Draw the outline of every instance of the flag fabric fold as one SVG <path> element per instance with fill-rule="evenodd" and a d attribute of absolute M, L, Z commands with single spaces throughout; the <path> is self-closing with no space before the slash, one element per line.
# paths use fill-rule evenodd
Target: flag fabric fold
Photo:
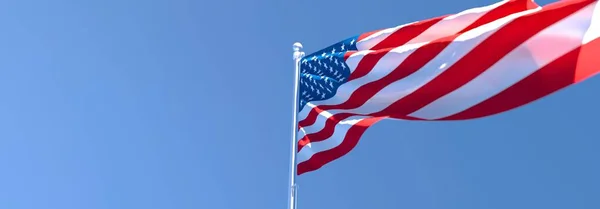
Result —
<path fill-rule="evenodd" d="M 592 56 L 600 54 L 600 11 L 596 0 L 564 0 L 541 7 L 530 0 L 506 0 L 490 5 L 466 10 L 455 14 L 447 15 L 371 32 L 352 37 L 304 57 L 300 63 L 298 130 L 297 175 L 318 169 L 350 152 L 356 145 L 365 131 L 374 124 L 383 119 L 439 121 L 466 120 L 490 116 L 522 106 L 596 74 L 600 68 L 600 61 Z"/>

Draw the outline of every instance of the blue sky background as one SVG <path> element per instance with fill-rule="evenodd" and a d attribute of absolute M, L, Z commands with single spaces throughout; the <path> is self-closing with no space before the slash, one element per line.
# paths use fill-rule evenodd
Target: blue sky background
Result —
<path fill-rule="evenodd" d="M 307 0 L 303 1 L 263 0 L 214 1 L 170 0 L 114 0 L 92 1 L 60 0 L 4 0 L 0 5 L 0 209 L 265 209 L 286 208 L 287 202 L 288 165 L 293 79 L 292 42 L 302 41 L 308 54 L 352 35 L 494 3 L 495 0 L 368 1 L 348 0 Z M 299 209 L 350 209 L 508 209 L 593 209 L 600 208 L 600 143 L 599 100 L 600 76 L 584 82 L 520 109 L 485 119 L 452 123 L 388 121 L 381 122 L 367 131 L 358 146 L 351 153 L 319 170 L 299 177 Z M 538 0 L 538 4 L 548 4 L 551 0 Z"/>

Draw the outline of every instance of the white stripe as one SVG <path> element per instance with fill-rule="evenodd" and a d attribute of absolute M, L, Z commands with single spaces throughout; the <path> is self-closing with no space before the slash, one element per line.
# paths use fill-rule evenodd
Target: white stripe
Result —
<path fill-rule="evenodd" d="M 312 143 L 310 143 L 304 147 L 301 151 L 297 153 L 297 164 L 301 163 L 310 159 L 315 153 L 326 151 L 336 147 L 340 145 L 343 141 L 349 129 L 354 125 L 367 117 L 360 116 L 354 116 L 356 117 L 351 117 L 338 123 L 335 128 L 335 132 L 331 137 L 326 140 Z"/>
<path fill-rule="evenodd" d="M 591 23 L 592 19 L 590 18 L 596 8 L 596 4 L 592 4 L 543 30 L 519 46 L 483 73 L 463 86 L 411 114 L 409 116 L 425 119 L 433 120 L 453 115 L 476 105 L 494 96 L 539 70 L 542 67 L 580 46 L 584 37 L 589 34 L 587 30 Z M 595 31 L 589 38 L 597 38 L 599 34 Z"/>
<path fill-rule="evenodd" d="M 307 136 L 306 132 L 302 126 L 297 133 L 297 138 L 296 142 L 299 142 L 306 134 Z"/>
<path fill-rule="evenodd" d="M 303 106 L 303 108 L 297 115 L 298 121 L 302 121 L 303 120 L 307 117 L 309 112 L 312 111 L 313 108 L 311 107 L 314 107 L 310 105 L 312 105 L 309 101 L 309 104 L 308 102 L 304 108 Z"/>
<path fill-rule="evenodd" d="M 371 48 L 379 43 L 384 40 L 393 33 L 409 25 L 415 24 L 419 22 L 418 21 L 414 21 L 416 22 L 413 22 L 401 25 L 391 28 L 384 29 L 374 33 L 361 40 L 356 43 L 356 46 L 358 50 L 366 50 L 371 49 Z"/>
<path fill-rule="evenodd" d="M 298 140 L 302 139 L 305 135 L 307 135 L 321 131 L 325 126 L 327 119 L 331 117 L 333 115 L 326 111 L 323 111 L 318 114 L 316 119 L 314 123 L 313 124 L 306 127 L 302 127 L 302 129 L 298 131 L 298 135 L 297 136 Z M 307 105 L 306 109 L 310 109 L 314 108 L 314 104 L 307 104 Z"/>
<path fill-rule="evenodd" d="M 582 44 L 586 44 L 594 40 L 599 37 L 600 37 L 600 7 L 596 1 L 595 3 L 593 3 L 595 6 L 591 19 L 591 24 L 584 38 Z"/>
<path fill-rule="evenodd" d="M 375 74 L 379 72 L 387 73 L 396 68 L 398 64 L 398 60 L 403 60 L 407 57 L 397 57 L 397 55 L 387 55 L 391 52 L 411 52 L 426 44 L 428 44 L 424 42 L 420 43 L 410 44 L 405 44 L 397 47 L 391 50 L 387 49 L 377 50 L 369 50 L 359 51 L 349 56 L 345 63 L 350 67 L 350 73 L 353 73 L 356 69 L 365 56 L 375 53 L 386 53 L 376 64 L 370 72 L 369 74 Z"/>
<path fill-rule="evenodd" d="M 446 17 L 426 30 L 422 33 L 410 40 L 407 44 L 432 41 L 446 36 L 453 35 L 462 30 L 477 20 L 482 16 L 504 4 L 508 3 L 508 0 L 504 0 L 487 6 L 472 8 Z M 409 25 L 420 23 L 418 21 L 401 25 L 393 28 L 389 28 L 376 32 L 357 42 L 356 47 L 357 45 L 358 50 L 368 50 L 380 43 L 394 33 Z M 514 12 L 520 12 L 519 10 Z"/>

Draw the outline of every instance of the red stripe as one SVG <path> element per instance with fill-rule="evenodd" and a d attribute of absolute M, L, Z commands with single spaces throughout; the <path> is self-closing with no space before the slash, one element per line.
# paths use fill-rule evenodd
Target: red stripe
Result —
<path fill-rule="evenodd" d="M 587 6 L 591 2 L 583 2 L 564 6 L 545 9 L 532 15 L 523 16 L 512 21 L 501 28 L 477 46 L 461 59 L 444 72 L 422 87 L 411 94 L 399 100 L 384 110 L 374 115 L 375 116 L 403 117 L 423 107 L 441 97 L 455 90 L 476 77 L 485 71 L 508 53 L 539 32 L 551 25 Z"/>
<path fill-rule="evenodd" d="M 368 74 L 372 70 L 382 57 L 386 55 L 388 52 L 388 50 L 377 50 L 379 51 L 374 51 L 367 54 L 363 56 L 356 68 L 351 74 L 348 79 L 348 81 L 351 81 L 364 76 Z"/>
<path fill-rule="evenodd" d="M 313 124 L 316 120 L 319 114 L 325 110 L 320 109 L 319 105 L 315 107 L 311 108 L 310 112 L 307 115 L 303 120 L 299 121 L 298 126 L 301 127 L 307 127 Z"/>
<path fill-rule="evenodd" d="M 599 72 L 600 60 L 596 58 L 600 50 L 600 40 L 597 39 L 564 55 L 550 63 L 526 78 L 491 98 L 460 113 L 441 119 L 439 120 L 458 120 L 471 119 L 489 116 L 511 110 L 537 100 L 568 86 L 579 82 L 586 79 L 577 78 L 581 70 L 585 70 L 587 75 L 595 74 Z"/>
<path fill-rule="evenodd" d="M 344 53 L 344 60 L 346 60 L 353 54 L 357 52 L 358 51 L 348 51 Z"/>
<path fill-rule="evenodd" d="M 373 34 L 377 33 L 378 32 L 383 30 L 375 30 L 373 31 L 372 31 L 365 33 L 362 34 L 358 37 L 357 42 L 359 42 L 368 37 L 372 35 Z M 359 50 L 361 50 L 360 48 Z"/>
<path fill-rule="evenodd" d="M 580 50 L 578 61 L 576 68 L 576 72 L 574 82 L 580 82 L 595 75 L 599 73 L 600 69 L 600 64 L 598 60 L 598 55 L 600 55 L 600 39 L 596 39 L 584 45 Z"/>
<path fill-rule="evenodd" d="M 368 128 L 383 118 L 374 117 L 365 119 L 350 127 L 341 144 L 332 149 L 314 154 L 309 160 L 303 162 L 298 164 L 297 175 L 316 170 L 320 168 L 326 164 L 343 156 L 352 150 L 356 146 L 362 135 Z"/>

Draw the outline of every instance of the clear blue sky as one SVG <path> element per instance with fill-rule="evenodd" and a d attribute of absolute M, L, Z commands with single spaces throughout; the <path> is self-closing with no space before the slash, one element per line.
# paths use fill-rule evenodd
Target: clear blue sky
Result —
<path fill-rule="evenodd" d="M 0 2 L 0 167 L 0 209 L 284 209 L 287 204 L 288 160 L 293 79 L 292 42 L 302 41 L 308 53 L 356 34 L 494 3 L 496 0 L 425 1 L 367 0 L 308 0 L 304 1 L 258 0 L 219 1 L 189 0 L 118 0 L 88 1 L 66 0 L 9 0 Z M 419 209 L 593 209 L 600 208 L 600 131 L 599 76 L 523 108 L 490 118 L 460 122 L 420 122 L 384 121 L 368 130 L 357 147 L 348 155 L 317 171 L 299 177 L 299 209 L 398 209 L 402 208 Z M 538 0 L 540 5 L 551 0 Z"/>

